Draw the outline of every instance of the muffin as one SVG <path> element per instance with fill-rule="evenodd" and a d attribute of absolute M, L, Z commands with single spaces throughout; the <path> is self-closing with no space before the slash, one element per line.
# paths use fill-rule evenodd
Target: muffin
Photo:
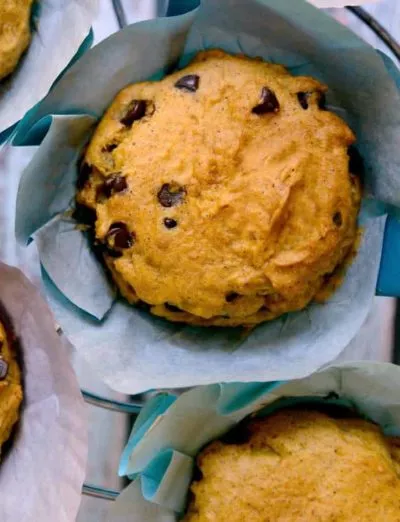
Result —
<path fill-rule="evenodd" d="M 240 56 L 231 56 L 217 49 L 199 53 L 187 67 L 156 82 L 145 82 L 128 86 L 117 95 L 96 129 L 80 163 L 77 187 L 77 217 L 93 227 L 92 236 L 121 294 L 132 304 L 146 304 L 154 315 L 195 325 L 251 326 L 306 307 L 312 300 L 328 296 L 339 280 L 357 239 L 357 218 L 361 196 L 360 183 L 348 153 L 356 137 L 343 120 L 324 108 L 325 85 L 310 77 L 294 77 L 282 66 Z"/>
<path fill-rule="evenodd" d="M 183 522 L 303 522 L 378 522 L 400 522 L 400 493 L 399 440 L 386 440 L 379 427 L 372 423 L 358 418 L 333 418 L 324 412 L 301 410 L 282 410 L 268 417 L 251 420 L 246 426 L 246 437 L 241 440 L 215 441 L 205 448 L 198 457 L 199 479 L 191 484 L 192 498 Z"/>
<path fill-rule="evenodd" d="M 29 45 L 30 39 L 30 22 L 31 8 L 33 0 L 0 0 L 0 80 L 9 75 L 16 67 L 23 53 Z"/>
<path fill-rule="evenodd" d="M 7 322 L 3 313 L 0 322 L 0 453 L 2 445 L 9 439 L 13 428 L 19 418 L 19 411 L 22 400 L 22 390 L 20 369 L 16 360 L 15 343 L 11 329 L 5 326 Z"/>

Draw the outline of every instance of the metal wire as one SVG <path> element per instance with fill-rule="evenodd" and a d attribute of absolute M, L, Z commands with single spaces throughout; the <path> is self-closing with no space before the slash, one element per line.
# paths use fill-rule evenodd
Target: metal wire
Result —
<path fill-rule="evenodd" d="M 345 7 L 356 16 L 364 23 L 380 38 L 400 61 L 400 46 L 393 38 L 387 30 L 372 16 L 362 8 L 349 6 Z M 110 410 L 127 414 L 136 415 L 140 412 L 142 405 L 140 401 L 129 403 L 111 400 L 85 390 L 81 391 L 86 402 L 95 406 Z M 113 501 L 119 496 L 119 492 L 112 489 L 100 487 L 89 483 L 84 483 L 82 490 L 83 494 L 89 496 L 106 500 Z M 122 28 L 127 25 L 127 19 L 122 5 L 120 0 L 112 0 L 113 6 L 119 26 Z"/>
<path fill-rule="evenodd" d="M 140 412 L 142 405 L 140 401 L 131 402 L 127 403 L 128 402 L 117 401 L 103 397 L 83 389 L 81 391 L 85 401 L 86 402 L 91 405 L 112 411 L 132 415 L 136 415 Z M 119 496 L 119 491 L 116 490 L 98 486 L 88 483 L 84 483 L 82 490 L 82 494 L 93 497 L 102 499 L 104 500 L 113 501 Z"/>
<path fill-rule="evenodd" d="M 85 483 L 82 488 L 82 492 L 84 495 L 111 501 L 115 500 L 119 495 L 118 491 L 106 488 L 99 487 L 89 483 Z"/>
<path fill-rule="evenodd" d="M 94 393 L 81 389 L 82 394 L 86 402 L 97 407 L 109 410 L 126 414 L 137 415 L 140 411 L 143 405 L 140 401 L 128 402 L 117 401 L 103 397 Z"/>
<path fill-rule="evenodd" d="M 380 23 L 371 15 L 364 9 L 360 7 L 351 6 L 347 6 L 346 9 L 350 11 L 370 28 L 385 44 L 392 52 L 399 61 L 400 59 L 400 45 Z"/>
<path fill-rule="evenodd" d="M 118 24 L 120 28 L 121 29 L 128 25 L 124 9 L 122 4 L 120 0 L 112 0 L 112 3 L 113 7 L 117 20 Z"/>

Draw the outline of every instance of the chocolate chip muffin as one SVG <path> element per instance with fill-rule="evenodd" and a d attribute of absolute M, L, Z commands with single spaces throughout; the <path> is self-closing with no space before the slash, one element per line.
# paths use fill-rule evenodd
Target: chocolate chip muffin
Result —
<path fill-rule="evenodd" d="M 30 41 L 30 20 L 31 8 L 33 0 L 0 0 L 0 80 L 9 75 L 16 67 L 23 53 L 27 48 Z"/>
<path fill-rule="evenodd" d="M 19 410 L 22 400 L 22 393 L 21 376 L 19 367 L 16 358 L 13 334 L 6 322 L 4 312 L 0 320 L 0 451 L 3 444 L 9 439 L 11 432 L 19 417 Z"/>
<path fill-rule="evenodd" d="M 241 440 L 215 441 L 204 449 L 198 457 L 199 475 L 191 485 L 192 497 L 184 522 L 346 522 L 400 522 L 400 493 L 399 440 L 386 440 L 378 426 L 358 418 L 333 418 L 324 413 L 315 411 L 283 410 L 267 418 L 252 420 L 247 424 Z"/>
<path fill-rule="evenodd" d="M 95 240 L 122 295 L 131 303 L 145 303 L 156 316 L 197 325 L 250 326 L 302 308 L 315 299 L 334 281 L 353 248 L 357 235 L 357 217 L 360 201 L 360 183 L 352 170 L 348 149 L 356 139 L 348 126 L 338 116 L 324 109 L 324 94 L 328 87 L 309 77 L 294 77 L 282 66 L 240 56 L 231 56 L 217 49 L 200 53 L 187 67 L 156 82 L 146 82 L 128 86 L 119 93 L 97 127 L 81 162 L 78 181 L 77 204 L 94 226 Z"/>

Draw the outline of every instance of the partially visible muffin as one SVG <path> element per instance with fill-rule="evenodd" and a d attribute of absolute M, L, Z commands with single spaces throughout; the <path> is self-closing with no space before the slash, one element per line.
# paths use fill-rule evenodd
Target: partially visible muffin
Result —
<path fill-rule="evenodd" d="M 20 368 L 17 363 L 13 335 L 10 329 L 5 327 L 5 323 L 0 321 L 0 453 L 2 445 L 9 439 L 13 428 L 19 418 L 19 411 L 23 396 L 22 389 Z"/>
<path fill-rule="evenodd" d="M 29 45 L 31 35 L 30 28 L 30 24 L 31 8 L 33 0 L 0 0 L 0 80 L 11 74 L 16 67 L 23 53 Z"/>
<path fill-rule="evenodd" d="M 360 185 L 347 152 L 356 138 L 344 121 L 324 107 L 325 86 L 313 78 L 292 76 L 283 66 L 241 56 L 232 56 L 218 49 L 199 53 L 187 67 L 156 82 L 146 82 L 128 86 L 118 94 L 98 126 L 84 155 L 78 181 L 77 204 L 90 210 L 96 243 L 101 246 L 105 262 L 123 296 L 131 303 L 147 304 L 153 314 L 175 321 L 198 325 L 250 326 L 305 307 L 320 296 L 342 268 L 351 253 L 357 237 L 357 219 L 361 195 Z"/>
<path fill-rule="evenodd" d="M 215 440 L 200 453 L 197 460 L 201 478 L 191 484 L 192 498 L 184 522 L 400 522 L 400 510 L 399 440 L 386 440 L 379 427 L 372 423 L 358 418 L 333 418 L 322 412 L 292 409 L 280 411 L 268 417 L 251 420 L 245 425 L 246 437 L 241 441 L 229 443 Z"/>

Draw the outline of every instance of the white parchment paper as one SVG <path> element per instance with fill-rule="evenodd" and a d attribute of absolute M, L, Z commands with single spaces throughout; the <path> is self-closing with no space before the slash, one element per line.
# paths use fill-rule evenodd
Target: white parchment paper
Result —
<path fill-rule="evenodd" d="M 218 384 L 195 388 L 176 398 L 160 395 L 150 401 L 135 422 L 130 439 L 121 460 L 121 473 L 131 475 L 135 478 L 111 507 L 108 522 L 176 522 L 185 507 L 186 497 L 192 474 L 195 456 L 205 444 L 219 437 L 250 414 L 266 408 L 265 414 L 280 399 L 285 399 L 284 405 L 295 404 L 307 397 L 308 408 L 312 402 L 340 405 L 354 409 L 356 413 L 366 417 L 379 425 L 388 436 L 400 436 L 400 367 L 391 364 L 364 362 L 355 362 L 333 365 L 304 379 L 282 384 L 275 383 L 225 384 Z"/>
<path fill-rule="evenodd" d="M 87 453 L 87 435 L 86 412 L 76 379 L 67 356 L 67 346 L 62 344 L 56 332 L 53 316 L 37 290 L 18 270 L 0 263 L 0 300 L 10 319 L 22 349 L 24 389 L 24 398 L 19 425 L 8 452 L 4 453 L 0 466 L 0 521 L 7 522 L 74 522 L 78 511 L 85 472 Z"/>
<path fill-rule="evenodd" d="M 366 164 L 366 196 L 400 206 L 400 150 L 398 137 L 400 129 L 400 95 L 379 54 L 355 35 L 316 8 L 300 0 L 249 0 L 245 3 L 234 0 L 204 1 L 199 9 L 178 17 L 153 20 L 133 25 L 115 34 L 90 51 L 70 69 L 51 93 L 20 125 L 14 143 L 33 143 L 47 125 L 48 131 L 37 153 L 23 174 L 18 193 L 16 232 L 21 243 L 35 239 L 45 274 L 45 286 L 52 309 L 70 340 L 109 385 L 122 393 L 137 393 L 147 389 L 163 387 L 180 387 L 224 381 L 269 381 L 303 377 L 336 358 L 356 334 L 366 317 L 375 291 L 385 220 L 384 216 L 377 217 L 367 205 L 362 215 L 364 234 L 358 254 L 341 287 L 325 305 L 312 305 L 303 311 L 260 326 L 247 335 L 240 329 L 195 328 L 166 322 L 115 299 L 114 291 L 92 253 L 85 237 L 64 213 L 74 201 L 77 159 L 96 122 L 118 91 L 128 83 L 161 76 L 171 65 L 184 63 L 197 50 L 219 46 L 229 52 L 262 57 L 266 60 L 285 64 L 293 74 L 310 74 L 329 84 L 328 106 L 345 118 L 357 134 L 359 148 Z"/>
<path fill-rule="evenodd" d="M 74 56 L 90 31 L 90 27 L 96 13 L 98 0 L 38 0 L 35 9 L 39 15 L 33 19 L 32 38 L 29 48 L 22 58 L 17 68 L 7 79 L 0 83 L 0 132 L 5 130 L 23 117 L 25 113 L 43 98 L 48 92 L 53 83 Z"/>

